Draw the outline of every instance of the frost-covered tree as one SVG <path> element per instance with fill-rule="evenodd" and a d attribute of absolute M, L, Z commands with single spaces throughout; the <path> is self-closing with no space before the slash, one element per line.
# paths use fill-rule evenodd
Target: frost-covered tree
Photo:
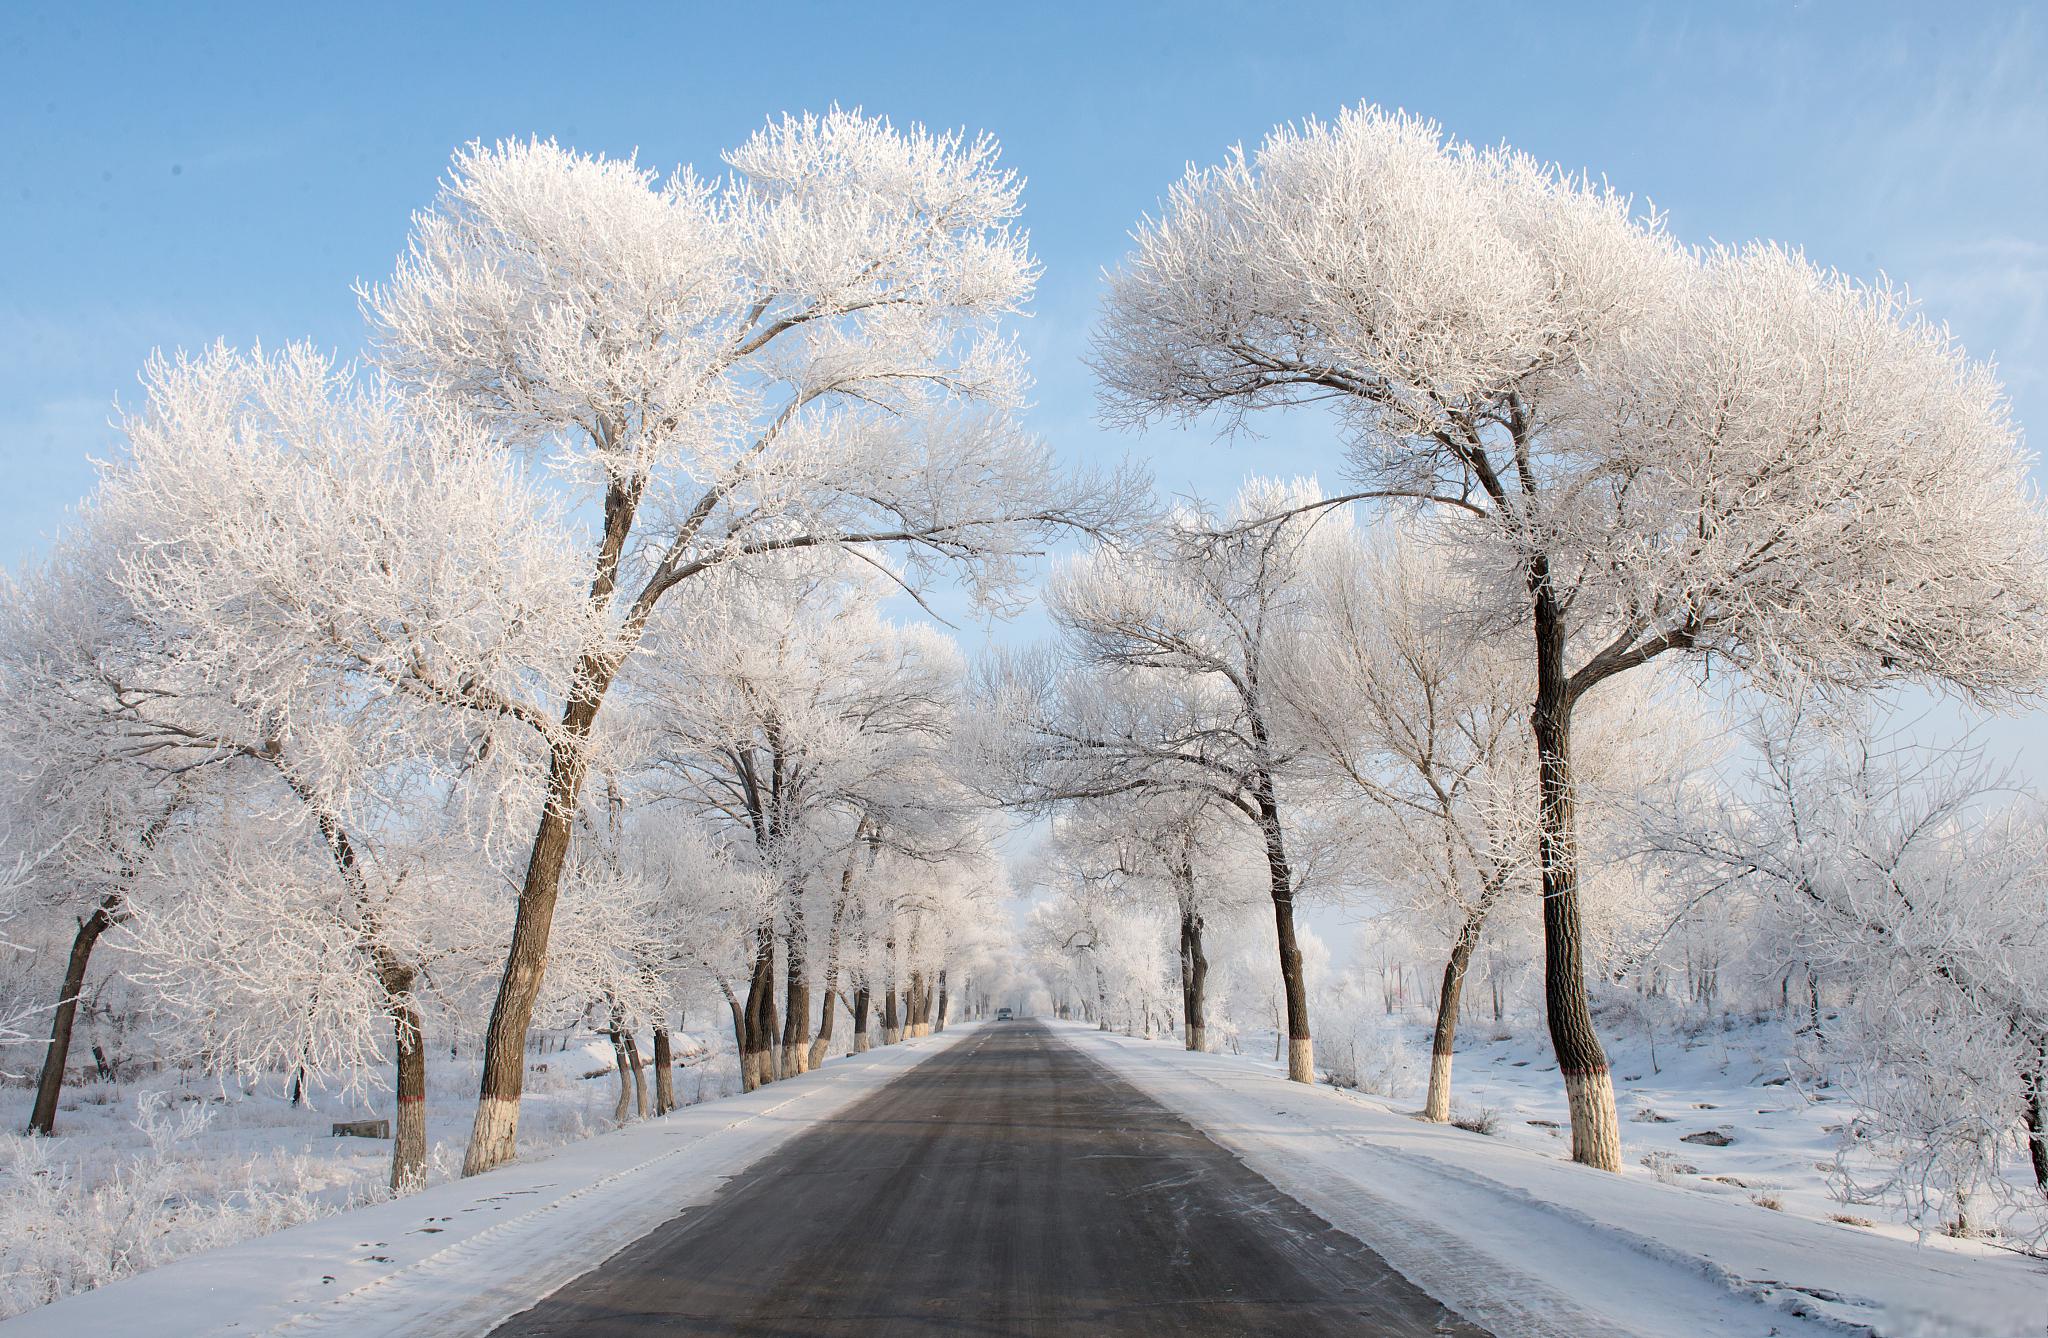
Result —
<path fill-rule="evenodd" d="M 2048 877 L 2048 825 L 2038 798 L 2018 792 L 1969 745 L 1927 746 L 1901 732 L 1883 733 L 1867 712 L 1832 718 L 1808 700 L 1768 708 L 1754 733 L 1759 761 L 1747 785 L 1724 792 L 1717 807 L 1671 824 L 1660 843 L 1694 879 L 1715 887 L 1731 879 L 1760 898 L 1747 926 L 1754 973 L 1771 979 L 1800 965 L 1839 984 L 1840 1011 L 1816 1037 L 1862 1109 L 1847 1136 L 1885 1156 L 1894 1171 L 1879 1185 L 1848 1184 L 1852 1192 L 1895 1196 L 1917 1223 L 1967 1232 L 1998 1207 L 2013 1207 L 2001 1167 L 2018 1153 L 2041 1194 L 2048 1195 Z"/>
<path fill-rule="evenodd" d="M 393 1184 L 415 1180 L 425 1167 L 422 969 L 439 954 L 473 948 L 454 909 L 488 883 L 491 841 L 506 791 L 523 794 L 537 758 L 507 713 L 453 709 L 441 684 L 508 702 L 544 681 L 564 619 L 582 607 L 533 497 L 474 430 L 407 413 L 372 382 L 359 382 L 308 349 L 245 358 L 225 350 L 150 367 L 147 404 L 124 422 L 127 452 L 105 469 L 99 488 L 33 592 L 28 663 L 56 666 L 44 697 L 75 776 L 40 784 L 58 819 L 100 826 L 119 867 L 98 905 L 143 960 L 136 970 L 222 1062 L 251 1072 L 293 1063 L 359 1077 L 393 1046 L 397 1110 Z M 166 849 L 166 817 L 133 809 L 204 790 L 208 799 L 178 845 Z M 138 907 L 131 886 L 150 878 L 165 894 Z"/>
<path fill-rule="evenodd" d="M 1313 629 L 1277 660 L 1277 680 L 1311 756 L 1361 801 L 1360 845 L 1401 911 L 1447 928 L 1450 942 L 1439 991 L 1424 1118 L 1449 1121 L 1452 1057 L 1464 985 L 1486 924 L 1500 903 L 1535 890 L 1535 844 L 1527 725 L 1529 687 L 1525 661 L 1503 642 L 1445 614 L 1462 580 L 1425 527 L 1403 526 L 1361 539 L 1339 517 L 1329 518 L 1336 536 L 1307 577 Z"/>
<path fill-rule="evenodd" d="M 1182 1036 L 1187 1050 L 1208 1050 L 1207 955 L 1204 937 L 1212 918 L 1242 913 L 1257 895 L 1262 871 L 1246 846 L 1244 826 L 1208 792 L 1160 790 L 1075 802 L 1054 826 L 1052 836 L 1057 861 L 1073 876 L 1139 905 L 1169 908 L 1176 924 Z"/>
<path fill-rule="evenodd" d="M 936 859 L 947 855 L 960 803 L 946 773 L 943 751 L 951 731 L 962 668 L 951 642 L 923 626 L 899 627 L 882 618 L 876 605 L 886 585 L 817 558 L 784 558 L 708 581 L 690 624 L 673 632 L 661 625 L 649 632 L 654 651 L 632 677 L 635 704 L 647 719 L 651 788 L 698 819 L 721 827 L 783 891 L 758 928 L 747 996 L 749 1032 L 743 1055 L 747 1086 L 803 1072 L 810 1065 L 814 914 L 825 923 L 829 964 L 853 882 L 881 847 Z M 785 981 L 784 1026 L 777 1026 L 774 998 L 779 922 Z"/>
<path fill-rule="evenodd" d="M 1095 352 L 1108 416 L 1131 426 L 1216 412 L 1233 428 L 1261 409 L 1317 402 L 1336 414 L 1358 498 L 1441 508 L 1477 579 L 1472 612 L 1492 626 L 1525 628 L 1539 773 L 1547 1018 L 1572 1109 L 1574 1159 L 1612 1170 L 1621 1165 L 1612 1084 L 1585 993 L 1571 745 L 1574 708 L 1600 685 L 1664 655 L 1707 656 L 1745 670 L 1859 688 L 1895 678 L 1943 683 L 1992 701 L 2035 690 L 2042 677 L 2048 594 L 2042 523 L 2005 399 L 1993 377 L 1888 287 L 1861 285 L 1770 244 L 1691 253 L 1617 192 L 1510 151 L 1450 143 L 1433 123 L 1367 107 L 1272 132 L 1256 151 L 1188 172 L 1113 281 Z"/>
<path fill-rule="evenodd" d="M 760 877 L 733 859 L 729 850 L 696 824 L 681 823 L 657 806 L 647 805 L 627 816 L 621 867 L 640 885 L 637 897 L 612 907 L 612 920 L 625 928 L 633 962 L 639 971 L 648 1008 L 655 1075 L 655 1114 L 676 1109 L 673 1081 L 673 1004 L 686 993 L 721 984 L 711 964 L 723 957 L 737 959 L 745 949 L 739 924 L 751 925 L 765 897 Z"/>
<path fill-rule="evenodd" d="M 12 700 L 39 703 L 36 712 L 19 713 L 0 728 L 0 807 L 13 848 L 35 851 L 10 860 L 0 891 L 0 925 L 69 927 L 70 941 L 60 985 L 48 1007 L 37 1082 L 27 1133 L 53 1135 L 79 1009 L 98 947 L 107 933 L 129 919 L 131 895 L 145 882 L 146 867 L 155 848 L 180 839 L 212 791 L 209 782 L 193 775 L 170 781 L 151 769 L 113 758 L 104 744 L 104 718 L 89 705 L 93 696 L 73 660 L 51 657 L 97 641 L 105 628 L 82 618 L 52 568 L 44 567 L 9 583 L 0 605 L 0 684 Z"/>
<path fill-rule="evenodd" d="M 745 556 L 792 549 L 893 550 L 912 584 L 941 569 L 958 575 L 984 604 L 1000 605 L 1054 529 L 1105 525 L 1125 506 L 1124 489 L 1060 479 L 1048 451 L 1014 423 L 1025 380 L 1019 356 L 997 325 L 1027 298 L 1037 270 L 1016 223 L 1020 183 L 998 167 L 995 141 L 896 129 L 879 119 L 839 112 L 773 122 L 727 155 L 723 180 L 681 169 L 664 182 L 633 162 L 581 155 L 546 142 L 474 145 L 458 154 L 437 201 L 416 218 L 410 247 L 388 284 L 363 292 L 380 364 L 421 398 L 484 424 L 511 450 L 543 454 L 572 501 L 596 503 L 597 532 L 588 536 L 587 605 L 600 624 L 573 653 L 573 676 L 540 732 L 549 757 L 510 950 L 487 1040 L 480 1103 L 464 1170 L 473 1174 L 510 1158 L 515 1147 L 525 1032 L 541 987 L 552 918 L 595 727 L 607 694 L 657 608 L 695 577 Z"/>
<path fill-rule="evenodd" d="M 1308 577 L 1309 631 L 1275 659 L 1275 676 L 1310 764 L 1363 804 L 1353 818 L 1353 843 L 1399 915 L 1450 940 L 1438 993 L 1425 1119 L 1449 1121 L 1452 1057 L 1466 979 L 1486 925 L 1504 903 L 1514 912 L 1538 891 L 1538 801 L 1534 747 L 1527 728 L 1531 676 L 1519 648 L 1461 615 L 1472 601 L 1434 526 L 1390 520 L 1369 535 L 1355 534 L 1340 515 L 1323 521 L 1329 532 Z M 1600 892 L 1638 881 L 1623 862 L 1634 849 L 1633 822 L 1642 812 L 1665 810 L 1713 750 L 1690 723 L 1705 715 L 1695 694 L 1655 672 L 1640 674 L 1593 701 L 1579 727 L 1576 786 L 1593 803 L 1581 875 L 1601 880 Z M 1596 893 L 1587 909 L 1594 938 L 1612 928 L 1613 907 Z"/>
<path fill-rule="evenodd" d="M 1085 1016 L 1091 1016 L 1101 1030 L 1115 1029 L 1150 1036 L 1156 1021 L 1172 1018 L 1166 949 L 1168 934 L 1163 908 L 1116 895 L 1102 880 L 1056 853 L 1040 872 L 1051 894 L 1033 907 L 1026 925 L 1026 947 L 1046 977 L 1081 1001 Z"/>
<path fill-rule="evenodd" d="M 1285 704 L 1268 672 L 1269 659 L 1303 631 L 1305 574 L 1325 540 L 1309 502 L 1319 496 L 1311 484 L 1248 483 L 1226 518 L 1183 509 L 1137 544 L 1095 551 L 1059 569 L 1047 588 L 1048 610 L 1061 632 L 1064 661 L 1019 656 L 993 662 L 985 682 L 987 771 L 1012 801 L 1041 806 L 1158 790 L 1209 798 L 1250 826 L 1263 850 L 1287 1010 L 1290 1078 L 1314 1081 L 1308 1000 L 1296 940 L 1294 906 L 1302 886 L 1301 842 L 1305 805 L 1288 814 L 1284 786 L 1300 751 L 1287 726 Z"/>

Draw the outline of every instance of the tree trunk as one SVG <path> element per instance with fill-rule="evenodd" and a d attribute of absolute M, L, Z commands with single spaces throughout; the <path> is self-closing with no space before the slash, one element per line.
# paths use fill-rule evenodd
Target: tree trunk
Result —
<path fill-rule="evenodd" d="M 820 1068 L 828 1057 L 834 1036 L 836 1014 L 838 1003 L 835 990 L 829 987 L 822 991 L 822 1002 L 817 1032 L 810 1041 L 807 1063 L 810 1069 Z"/>
<path fill-rule="evenodd" d="M 426 1118 L 426 1076 L 422 1022 L 417 1009 L 410 1002 L 413 974 L 408 971 L 398 989 L 386 991 L 397 1001 L 391 1008 L 395 1043 L 395 1097 L 394 1148 L 389 1187 L 396 1193 L 424 1187 L 428 1152 Z"/>
<path fill-rule="evenodd" d="M 787 953 L 785 1023 L 781 1043 L 785 1077 L 798 1075 L 810 1069 L 810 1000 L 808 974 L 808 944 L 800 889 L 792 889 L 785 940 Z"/>
<path fill-rule="evenodd" d="M 1313 1084 L 1315 1077 L 1303 965 L 1294 925 L 1292 879 L 1270 777 L 1261 777 L 1259 794 L 1260 824 L 1265 840 L 1269 870 L 1269 887 L 1275 914 L 1277 946 L 1285 997 L 1288 1074 L 1291 1081 Z"/>
<path fill-rule="evenodd" d="M 630 1064 L 634 1089 L 637 1118 L 645 1120 L 650 1115 L 650 1097 L 643 1059 L 637 1043 L 637 1038 L 632 1028 L 628 1027 L 621 1030 L 626 1056 Z"/>
<path fill-rule="evenodd" d="M 1620 1136 L 1610 1071 L 1593 1022 L 1584 975 L 1582 922 L 1578 894 L 1578 855 L 1570 750 L 1572 701 L 1564 664 L 1566 632 L 1546 568 L 1539 559 L 1532 576 L 1538 686 L 1532 714 L 1532 730 L 1539 757 L 1539 850 L 1543 899 L 1545 994 L 1548 1027 L 1566 1091 L 1572 1126 L 1572 1160 L 1607 1171 L 1621 1170 Z"/>
<path fill-rule="evenodd" d="M 119 893 L 108 893 L 90 915 L 80 922 L 70 953 L 60 997 L 53 1016 L 50 1044 L 43 1061 L 27 1134 L 51 1136 L 75 1026 L 76 1011 L 91 955 L 100 936 L 114 923 L 119 905 Z"/>
<path fill-rule="evenodd" d="M 834 1034 L 838 988 L 841 969 L 844 918 L 849 899 L 852 880 L 852 865 L 850 861 L 843 871 L 839 896 L 835 899 L 828 935 L 827 953 L 820 1014 L 817 1032 L 810 1049 L 809 1066 L 814 1069 L 822 1066 L 829 1054 Z"/>
<path fill-rule="evenodd" d="M 379 915 L 372 906 L 368 887 L 356 855 L 356 844 L 342 824 L 281 761 L 272 758 L 286 784 L 313 814 L 341 877 L 360 908 L 374 972 L 394 1028 L 396 1078 L 393 1164 L 390 1183 L 394 1192 L 424 1184 L 426 1157 L 424 1035 L 412 994 L 418 976 L 415 966 L 392 952 L 383 940 Z"/>
<path fill-rule="evenodd" d="M 747 1012 L 739 998 L 721 978 L 720 988 L 730 1008 L 737 1054 L 741 1061 L 742 1077 L 744 1086 L 745 1057 L 747 1052 Z"/>
<path fill-rule="evenodd" d="M 1207 963 L 1202 944 L 1203 918 L 1184 900 L 1182 908 L 1180 930 L 1180 958 L 1183 1005 L 1182 1028 L 1185 1049 L 1192 1052 L 1206 1052 L 1205 1000 Z"/>
<path fill-rule="evenodd" d="M 745 1036 L 742 1055 L 742 1090 L 751 1091 L 775 1079 L 774 1048 L 776 1022 L 774 998 L 775 937 L 771 923 L 757 928 L 755 961 L 748 988 Z"/>
<path fill-rule="evenodd" d="M 947 970 L 942 967 L 937 974 L 937 985 L 936 1002 L 931 1029 L 934 1033 L 944 1031 L 949 1002 Z"/>
<path fill-rule="evenodd" d="M 1461 925 L 1444 970 L 1432 1047 L 1430 1074 L 1423 1119 L 1446 1124 L 1450 1119 L 1450 1093 L 1454 1046 L 1463 984 L 1487 914 L 1486 902 L 1483 897 L 1481 904 L 1468 913 Z"/>
<path fill-rule="evenodd" d="M 898 1008 L 898 991 L 893 981 L 885 991 L 882 1018 L 883 1045 L 898 1044 L 902 1039 Z"/>
<path fill-rule="evenodd" d="M 655 1115 L 664 1115 L 677 1109 L 673 1080 L 673 1061 L 671 1037 L 664 1020 L 658 1017 L 653 1028 L 652 1045 L 655 1074 Z"/>
<path fill-rule="evenodd" d="M 903 1031 L 906 1038 L 916 1038 L 926 1033 L 929 1007 L 929 985 L 923 971 L 912 971 L 909 988 L 904 1003 Z"/>
<path fill-rule="evenodd" d="M 2048 1195 L 2048 1047 L 2042 1047 L 2030 1079 L 2026 1108 L 2026 1122 L 2031 1166 L 2038 1187 L 2044 1195 Z"/>
<path fill-rule="evenodd" d="M 512 937 L 486 1033 L 479 1098 L 462 1174 L 475 1175 L 511 1160 L 516 1153 L 519 1110 L 525 1071 L 525 1041 L 542 985 L 553 918 L 572 831 L 572 819 L 587 766 L 584 747 L 606 683 L 592 682 L 579 670 L 576 693 L 564 715 L 565 738 L 551 747 L 544 805 L 517 902 Z"/>
<path fill-rule="evenodd" d="M 865 1053 L 873 1047 L 869 1027 L 869 1019 L 871 1011 L 870 989 L 864 984 L 855 989 L 852 1008 L 854 1033 L 854 1053 Z"/>
<path fill-rule="evenodd" d="M 628 1056 L 618 1009 L 614 1008 L 611 1015 L 609 1035 L 614 1050 L 615 1064 L 619 1090 L 614 1113 L 614 1121 L 621 1124 L 627 1121 L 631 1112 L 632 1081 Z"/>

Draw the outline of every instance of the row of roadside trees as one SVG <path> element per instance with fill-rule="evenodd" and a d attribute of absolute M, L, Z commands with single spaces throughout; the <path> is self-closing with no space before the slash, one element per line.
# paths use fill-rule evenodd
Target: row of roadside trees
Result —
<path fill-rule="evenodd" d="M 877 615 L 878 582 L 914 593 L 943 575 L 992 610 L 1011 605 L 1032 555 L 1068 531 L 1106 531 L 1136 504 L 1131 478 L 1066 475 L 1016 421 L 1026 377 L 1001 323 L 1027 298 L 1037 270 L 1015 225 L 1020 193 L 989 140 L 928 134 L 839 112 L 774 122 L 729 154 L 722 177 L 672 176 L 534 141 L 463 149 L 389 281 L 360 290 L 373 352 L 366 368 L 342 367 L 306 348 L 159 359 L 115 461 L 52 556 L 7 591 L 11 842 L 33 863 L 22 904 L 78 918 L 33 1127 L 49 1130 L 75 1004 L 96 942 L 111 930 L 138 955 L 132 975 L 217 1063 L 363 1072 L 395 1056 L 398 1183 L 419 1171 L 429 1001 L 490 998 L 468 1173 L 510 1158 L 535 1017 L 596 1003 L 623 1050 L 635 1019 L 653 1019 L 656 1052 L 675 970 L 697 970 L 729 994 L 749 1085 L 805 1068 L 842 995 L 861 1034 L 874 1007 L 888 1036 L 936 1024 L 998 886 L 980 829 L 943 765 L 959 668 L 949 649 Z"/>
<path fill-rule="evenodd" d="M 2048 535 L 2006 401 L 1993 376 L 1889 287 L 1858 284 L 1775 244 L 1692 249 L 1614 189 L 1504 148 L 1476 149 L 1413 117 L 1368 107 L 1274 131 L 1257 149 L 1187 173 L 1112 277 L 1094 353 L 1108 419 L 1138 429 L 1166 419 L 1236 431 L 1289 408 L 1323 413 L 1343 441 L 1341 491 L 1254 484 L 1225 515 L 1185 510 L 1134 545 L 1099 550 L 1064 570 L 1048 591 L 1059 644 L 994 662 L 981 685 L 988 713 L 1010 723 L 988 747 L 995 790 L 1016 805 L 1083 814 L 1147 795 L 1161 811 L 1122 815 L 1171 844 L 1188 822 L 1236 824 L 1262 857 L 1285 995 L 1290 1076 L 1315 1076 L 1294 905 L 1369 814 L 1373 848 L 1454 917 L 1429 1110 L 1442 1115 L 1457 991 L 1487 918 L 1504 897 L 1533 898 L 1540 912 L 1545 1017 L 1570 1104 L 1574 1159 L 1612 1171 L 1621 1165 L 1613 1087 L 1587 995 L 1586 873 L 1632 809 L 1679 811 L 1689 719 L 1673 670 L 1719 668 L 1781 700 L 1828 700 L 1839 711 L 1895 683 L 1931 686 L 1991 707 L 2035 700 L 2048 670 Z M 1993 1023 L 2006 1127 L 2039 1083 L 2048 994 L 1995 972 L 1965 972 L 1923 925 L 1917 957 L 1898 946 L 1913 897 L 1894 893 L 1885 919 L 1865 918 L 1858 958 L 1867 968 L 1947 981 Z M 1970 947 L 2006 962 L 2040 889 L 1985 888 L 1999 914 Z M 1136 871 L 1130 840 L 1085 816 L 1080 878 Z M 1361 507 L 1377 519 L 1376 539 L 1354 539 L 1337 510 Z M 1761 849 L 1708 881 L 1753 886 Z M 1334 878 L 1355 881 L 1363 860 L 1352 854 Z"/>
<path fill-rule="evenodd" d="M 856 1026 L 892 962 L 919 1018 L 952 983 L 925 923 L 962 924 L 957 889 L 994 883 L 977 804 L 1062 813 L 1076 877 L 1154 880 L 1173 891 L 1187 1023 L 1200 1036 L 1205 868 L 1250 868 L 1272 923 L 1291 1077 L 1316 1073 L 1295 905 L 1316 886 L 1395 885 L 1455 923 L 1441 993 L 1453 1003 L 1491 916 L 1532 901 L 1541 925 L 1545 1016 L 1570 1104 L 1575 1159 L 1620 1167 L 1613 1089 L 1587 997 L 1587 878 L 1636 805 L 1677 813 L 1687 782 L 1684 668 L 1723 667 L 1775 695 L 1846 701 L 1896 682 L 1933 684 L 1993 706 L 2031 699 L 2048 675 L 2048 552 L 2024 457 L 1996 380 L 1889 289 L 1853 283 L 1779 247 L 1687 248 L 1623 195 L 1507 149 L 1475 149 L 1412 117 L 1366 108 L 1288 128 L 1178 182 L 1111 280 L 1093 358 L 1110 422 L 1198 421 L 1234 430 L 1291 407 L 1329 416 L 1343 487 L 1255 482 L 1227 509 L 1153 513 L 1141 478 L 1066 469 L 1020 423 L 1028 379 L 1005 327 L 1037 278 L 993 140 L 926 134 L 848 112 L 771 122 L 706 178 L 520 142 L 462 150 L 389 281 L 362 289 L 371 364 L 342 370 L 306 350 L 163 361 L 73 539 L 10 594 L 15 701 L 47 702 L 15 748 L 34 854 L 64 846 L 84 925 L 222 946 L 204 969 L 159 972 L 165 998 L 249 989 L 309 948 L 291 898 L 322 906 L 351 985 L 293 993 L 294 1052 L 359 1060 L 369 1042 L 331 1019 L 376 1013 L 396 1036 L 402 1106 L 422 981 L 495 959 L 472 983 L 491 998 L 466 1172 L 514 1155 L 527 1037 L 571 948 L 622 922 L 644 931 L 629 964 L 688 954 L 725 984 L 749 1083 L 803 1070 L 849 987 Z M 990 657 L 962 714 L 950 647 L 880 620 L 874 601 L 951 580 L 984 610 L 1014 609 L 1050 544 L 1088 542 L 1045 588 L 1057 645 Z M 257 890 L 218 914 L 198 894 L 145 916 L 125 891 L 141 876 Z M 645 886 L 670 887 L 724 942 L 625 906 Z M 635 965 L 598 973 L 615 1019 L 628 1010 Z M 2048 1031 L 2023 998 L 2008 1038 L 2022 1052 Z"/>

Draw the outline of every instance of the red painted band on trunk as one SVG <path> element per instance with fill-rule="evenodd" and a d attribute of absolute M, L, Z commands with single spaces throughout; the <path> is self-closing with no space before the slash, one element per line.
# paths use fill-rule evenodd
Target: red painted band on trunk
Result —
<path fill-rule="evenodd" d="M 409 1104 L 416 1104 L 424 1101 L 424 1095 L 413 1095 L 411 1096 L 402 1096 L 398 1098 L 398 1104 L 402 1105 Z"/>

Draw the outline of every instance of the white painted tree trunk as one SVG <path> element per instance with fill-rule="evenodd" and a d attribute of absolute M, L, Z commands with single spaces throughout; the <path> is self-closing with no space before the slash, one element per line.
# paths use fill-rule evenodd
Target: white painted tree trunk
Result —
<path fill-rule="evenodd" d="M 1575 1162 L 1618 1173 L 1622 1165 L 1620 1134 L 1611 1075 L 1605 1068 L 1593 1073 L 1565 1075 L 1565 1084 L 1572 1131 L 1572 1158 Z"/>

